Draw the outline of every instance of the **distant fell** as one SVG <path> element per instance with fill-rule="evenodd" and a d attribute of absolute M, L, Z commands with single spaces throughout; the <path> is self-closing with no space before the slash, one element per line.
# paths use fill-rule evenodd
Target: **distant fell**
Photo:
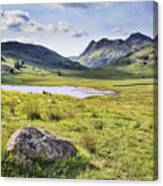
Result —
<path fill-rule="evenodd" d="M 95 68 L 108 64 L 113 60 L 117 59 L 128 54 L 128 53 L 140 48 L 144 45 L 153 43 L 153 39 L 145 35 L 138 32 L 132 34 L 126 39 L 124 40 L 120 39 L 110 40 L 106 38 L 103 38 L 96 42 L 97 41 L 92 40 L 78 58 L 77 60 L 83 65 L 91 68 Z"/>
<path fill-rule="evenodd" d="M 18 60 L 23 60 L 27 63 L 35 65 L 39 65 L 51 68 L 71 69 L 81 69 L 85 68 L 80 64 L 76 62 L 73 62 L 69 59 L 62 56 L 56 52 L 45 47 L 40 45 L 32 44 L 22 43 L 15 41 L 9 41 L 7 42 L 2 42 L 1 46 L 1 50 L 2 54 L 4 57 L 9 57 Z"/>

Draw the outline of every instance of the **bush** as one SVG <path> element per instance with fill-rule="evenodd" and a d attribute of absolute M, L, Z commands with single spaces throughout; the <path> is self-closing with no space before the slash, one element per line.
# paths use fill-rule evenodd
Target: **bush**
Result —
<path fill-rule="evenodd" d="M 80 145 L 84 148 L 88 150 L 90 153 L 94 153 L 96 150 L 96 141 L 95 137 L 91 136 L 91 134 L 87 134 L 83 136 L 80 141 Z"/>

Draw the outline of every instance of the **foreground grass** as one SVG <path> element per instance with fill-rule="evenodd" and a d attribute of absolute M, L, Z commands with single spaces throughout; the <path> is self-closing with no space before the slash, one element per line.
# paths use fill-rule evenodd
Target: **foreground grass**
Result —
<path fill-rule="evenodd" d="M 72 97 L 59 95 L 21 93 L 6 91 L 2 91 L 2 176 L 41 177 L 74 178 L 109 179 L 116 179 L 151 180 L 155 178 L 154 170 L 155 166 L 153 145 L 155 124 L 153 119 L 154 115 L 153 80 L 149 79 L 144 80 L 140 79 L 130 80 L 93 80 L 81 78 L 69 78 L 59 77 L 52 79 L 48 77 L 41 81 L 27 81 L 32 85 L 36 84 L 41 85 L 72 85 L 89 86 L 101 89 L 108 89 L 117 91 L 117 96 L 100 96 L 84 99 L 77 99 Z M 37 127 L 70 140 L 77 147 L 78 151 L 77 157 L 63 161 L 55 162 L 43 162 L 39 160 L 32 165 L 32 168 L 23 169 L 23 164 L 20 160 L 16 161 L 13 157 L 6 156 L 5 152 L 5 148 L 7 141 L 13 132 L 19 128 L 28 125 Z"/>

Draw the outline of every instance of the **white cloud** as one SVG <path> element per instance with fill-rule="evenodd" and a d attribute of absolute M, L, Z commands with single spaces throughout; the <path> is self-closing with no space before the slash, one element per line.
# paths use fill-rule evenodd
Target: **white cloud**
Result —
<path fill-rule="evenodd" d="M 2 31 L 7 30 L 23 32 L 31 33 L 38 32 L 46 32 L 53 33 L 58 32 L 65 33 L 73 37 L 81 37 L 87 35 L 87 32 L 83 31 L 79 29 L 75 29 L 73 26 L 66 22 L 59 21 L 58 23 L 54 24 L 50 23 L 45 25 L 34 20 L 29 16 L 28 12 L 17 10 L 11 10 L 9 11 L 3 11 L 1 15 L 0 25 Z"/>
<path fill-rule="evenodd" d="M 1 14 L 1 29 L 4 30 L 11 29 L 17 31 L 15 30 L 20 31 L 21 31 L 22 24 L 23 25 L 24 25 L 30 20 L 29 15 L 28 13 L 23 11 L 17 10 L 13 11 L 3 11 Z"/>
<path fill-rule="evenodd" d="M 67 33 L 72 36 L 75 37 L 80 37 L 88 35 L 88 33 L 84 31 L 79 29 L 79 30 L 73 28 L 72 25 L 68 24 L 70 23 L 60 21 L 60 23 L 59 21 L 56 29 L 57 30 L 60 32 Z"/>
<path fill-rule="evenodd" d="M 2 31 L 5 30 L 20 31 L 27 32 L 31 32 L 40 31 L 44 30 L 44 26 L 41 24 L 31 19 L 28 13 L 28 12 L 23 11 L 19 10 L 11 10 L 9 11 L 3 11 L 1 15 L 1 19 L 0 23 Z"/>

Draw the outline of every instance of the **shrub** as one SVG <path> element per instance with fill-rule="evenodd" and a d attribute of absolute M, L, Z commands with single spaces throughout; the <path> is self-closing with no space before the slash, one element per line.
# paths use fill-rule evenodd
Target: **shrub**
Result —
<path fill-rule="evenodd" d="M 83 136 L 82 137 L 80 141 L 81 146 L 86 149 L 91 153 L 94 153 L 96 150 L 96 141 L 95 137 L 91 136 L 91 134 L 87 134 Z"/>

